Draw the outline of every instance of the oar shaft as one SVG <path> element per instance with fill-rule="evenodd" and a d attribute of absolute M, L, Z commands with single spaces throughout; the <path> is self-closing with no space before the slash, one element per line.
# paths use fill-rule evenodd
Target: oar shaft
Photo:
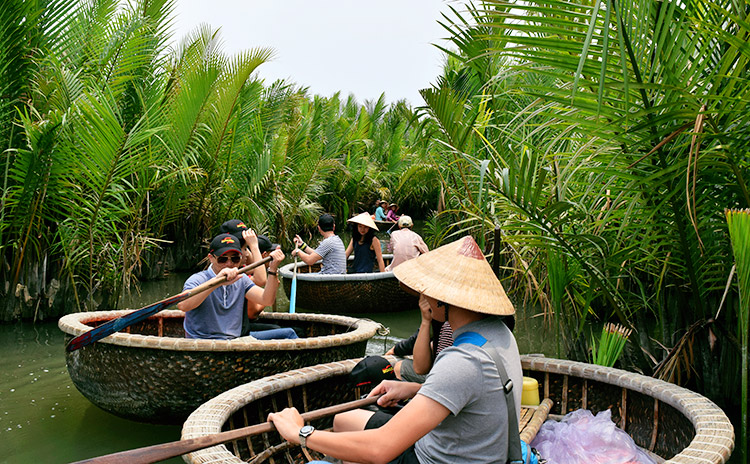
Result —
<path fill-rule="evenodd" d="M 120 452 L 76 462 L 71 464 L 149 464 L 185 454 L 205 448 L 254 435 L 274 431 L 276 427 L 270 422 L 263 423 L 202 437 L 156 445 Z M 331 415 L 367 406 L 376 402 L 379 397 L 374 396 L 303 413 L 302 418 L 307 422 Z"/>
<path fill-rule="evenodd" d="M 91 344 L 116 332 L 120 331 L 129 326 L 141 321 L 154 314 L 170 306 L 180 302 L 190 297 L 215 287 L 226 281 L 226 275 L 217 276 L 202 284 L 194 288 L 160 301 L 119 318 L 111 320 L 92 329 L 72 339 L 66 346 L 66 350 L 70 352 Z M 240 273 L 246 273 L 272 260 L 271 255 L 254 263 L 247 265 L 237 271 Z"/>

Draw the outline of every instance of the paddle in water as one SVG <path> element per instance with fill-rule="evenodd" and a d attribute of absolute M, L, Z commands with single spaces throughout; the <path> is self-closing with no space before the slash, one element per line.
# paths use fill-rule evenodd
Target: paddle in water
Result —
<path fill-rule="evenodd" d="M 259 424 L 206 436 L 145 447 L 106 455 L 76 462 L 71 464 L 149 464 L 227 442 L 263 433 L 274 431 L 275 427 L 270 421 Z M 380 396 L 374 396 L 327 407 L 301 414 L 305 422 L 309 422 L 328 416 L 374 404 Z"/>
<path fill-rule="evenodd" d="M 153 315 L 166 308 L 182 301 L 188 298 L 218 286 L 226 280 L 226 276 L 222 275 L 214 278 L 194 288 L 147 306 L 121 317 L 104 323 L 74 338 L 67 344 L 66 349 L 68 353 L 89 345 L 116 332 L 120 331 L 129 326 L 137 323 Z M 238 273 L 246 273 L 272 260 L 271 255 L 254 263 L 239 269 Z"/>

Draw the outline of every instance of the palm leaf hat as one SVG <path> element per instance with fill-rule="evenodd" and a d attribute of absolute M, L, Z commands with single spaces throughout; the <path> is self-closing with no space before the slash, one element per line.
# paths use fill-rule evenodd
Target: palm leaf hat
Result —
<path fill-rule="evenodd" d="M 515 313 L 514 308 L 499 280 L 495 275 L 476 242 L 471 236 L 466 236 L 452 243 L 442 246 L 403 263 L 393 269 L 395 277 L 403 284 L 417 292 L 454 306 L 483 314 L 507 316 Z"/>

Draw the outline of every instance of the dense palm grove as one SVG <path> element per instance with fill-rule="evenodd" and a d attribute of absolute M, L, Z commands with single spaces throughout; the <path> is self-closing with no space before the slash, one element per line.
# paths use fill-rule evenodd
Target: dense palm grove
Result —
<path fill-rule="evenodd" d="M 285 245 L 294 232 L 312 227 L 319 212 L 332 212 L 341 220 L 369 207 L 379 197 L 398 199 L 403 208 L 426 219 L 425 236 L 433 247 L 470 232 L 490 254 L 499 250 L 505 288 L 547 318 L 562 356 L 587 360 L 592 326 L 613 320 L 635 330 L 621 365 L 701 390 L 730 412 L 738 407 L 741 341 L 747 339 L 747 316 L 731 273 L 734 262 L 724 209 L 750 207 L 750 83 L 749 8 L 745 1 L 525 0 L 454 5 L 443 25 L 451 38 L 443 73 L 422 94 L 426 106 L 413 108 L 407 104 L 314 96 L 292 82 L 265 82 L 257 76 L 274 52 L 261 48 L 230 57 L 223 53 L 217 32 L 205 26 L 174 46 L 169 31 L 173 2 L 140 0 L 123 7 L 115 0 L 17 0 L 3 4 L 0 16 L 0 139 L 3 175 L 0 232 L 3 319 L 43 319 L 71 311 L 113 306 L 138 278 L 156 278 L 166 269 L 191 267 L 204 252 L 202 243 L 224 219 L 238 216 Z"/>

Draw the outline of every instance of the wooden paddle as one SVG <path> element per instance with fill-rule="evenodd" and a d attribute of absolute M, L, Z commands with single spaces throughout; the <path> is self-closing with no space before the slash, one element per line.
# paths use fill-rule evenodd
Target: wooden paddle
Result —
<path fill-rule="evenodd" d="M 145 447 L 111 454 L 80 461 L 71 464 L 149 464 L 227 442 L 263 433 L 274 431 L 276 427 L 270 422 L 258 424 L 207 436 Z M 331 415 L 367 406 L 376 402 L 379 396 L 374 396 L 303 413 L 302 418 L 307 422 Z"/>
<path fill-rule="evenodd" d="M 143 320 L 172 305 L 217 286 L 227 280 L 225 275 L 215 277 L 208 281 L 194 288 L 152 304 L 122 317 L 111 320 L 96 327 L 72 339 L 66 346 L 66 350 L 70 352 L 91 344 L 105 337 L 122 330 L 127 327 Z M 271 255 L 256 262 L 239 269 L 239 273 L 245 273 L 272 260 Z"/>
<path fill-rule="evenodd" d="M 397 221 L 395 222 L 394 222 L 392 226 L 385 232 L 389 235 L 390 235 L 392 230 L 398 223 Z"/>

